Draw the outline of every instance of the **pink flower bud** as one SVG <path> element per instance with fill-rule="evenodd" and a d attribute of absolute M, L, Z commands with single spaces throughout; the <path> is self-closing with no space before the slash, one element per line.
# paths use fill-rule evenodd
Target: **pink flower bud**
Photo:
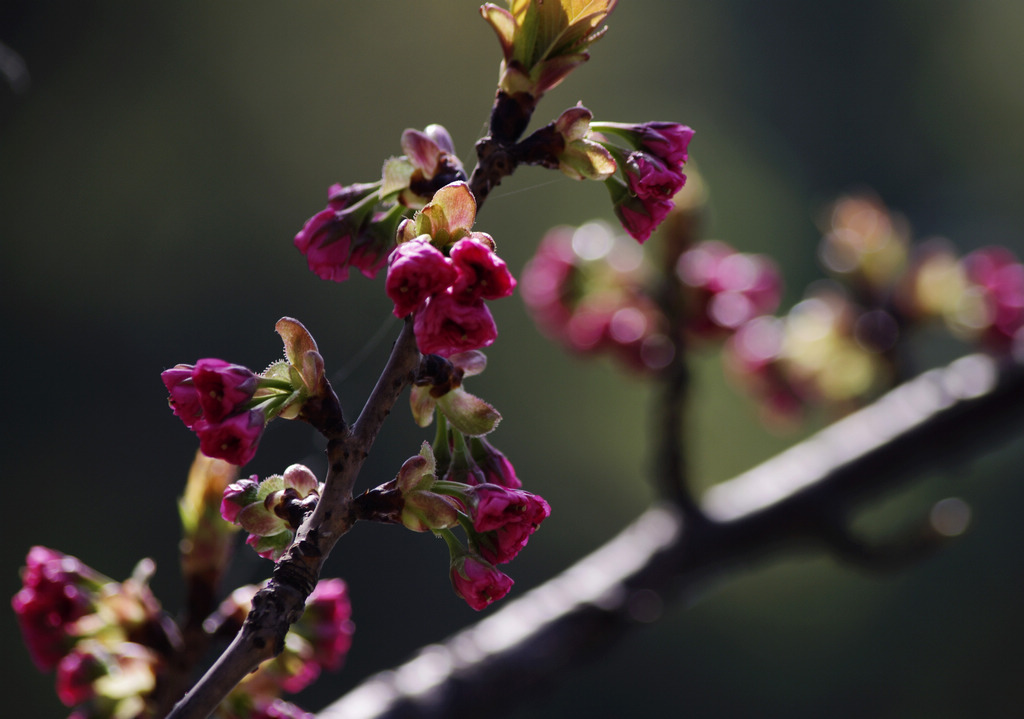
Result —
<path fill-rule="evenodd" d="M 218 422 L 243 409 L 243 405 L 252 397 L 257 387 L 257 378 L 252 371 L 244 367 L 213 358 L 206 358 L 198 361 L 192 372 L 192 380 L 203 414 L 203 418 L 210 422 Z"/>
<path fill-rule="evenodd" d="M 200 440 L 200 449 L 206 456 L 222 459 L 236 465 L 241 466 L 249 462 L 255 455 L 259 441 L 265 428 L 265 417 L 262 411 L 254 409 L 235 414 L 219 422 L 211 422 L 204 417 L 195 423 L 193 428 Z"/>
<path fill-rule="evenodd" d="M 246 479 L 242 479 L 228 485 L 224 492 L 220 509 L 221 516 L 230 523 L 237 524 L 239 512 L 246 506 L 256 501 L 259 482 L 256 474 Z"/>
<path fill-rule="evenodd" d="M 293 464 L 284 470 L 282 476 L 285 487 L 290 487 L 296 490 L 301 498 L 305 498 L 311 493 L 319 491 L 319 483 L 314 473 L 307 466 L 300 464 Z"/>
<path fill-rule="evenodd" d="M 639 242 L 644 243 L 653 232 L 668 215 L 675 205 L 670 200 L 658 198 L 645 198 L 633 197 L 613 206 L 613 210 L 628 233 Z"/>
<path fill-rule="evenodd" d="M 348 279 L 348 260 L 352 241 L 351 230 L 341 218 L 335 209 L 328 207 L 310 218 L 294 239 L 295 246 L 306 256 L 309 269 L 322 279 L 340 282 Z"/>
<path fill-rule="evenodd" d="M 486 483 L 497 485 L 508 488 L 517 489 L 522 486 L 510 461 L 505 456 L 482 437 L 470 437 L 470 451 L 473 459 L 482 472 Z"/>
<path fill-rule="evenodd" d="M 78 649 L 68 654 L 62 658 L 57 666 L 56 677 L 56 691 L 61 702 L 70 707 L 80 704 L 95 696 L 94 681 L 108 672 L 102 661 L 94 654 Z"/>
<path fill-rule="evenodd" d="M 386 294 L 394 303 L 394 315 L 399 318 L 404 317 L 417 309 L 429 297 L 437 293 L 442 293 L 456 281 L 458 274 L 451 261 L 432 245 L 425 236 L 400 244 L 392 253 L 389 261 L 390 265 L 385 285 Z"/>
<path fill-rule="evenodd" d="M 40 546 L 31 547 L 26 559 L 26 565 L 22 572 L 22 589 L 12 598 L 12 605 L 25 641 L 34 662 L 43 671 L 53 669 L 70 648 L 74 640 L 70 634 L 73 622 L 95 611 L 98 587 L 111 581 L 103 577 L 74 557 Z"/>
<path fill-rule="evenodd" d="M 688 146 L 695 133 L 690 127 L 676 123 L 666 122 L 651 122 L 640 124 L 603 122 L 595 124 L 595 128 L 603 132 L 608 132 L 624 138 L 634 147 L 655 156 L 665 164 L 674 167 L 682 166 L 688 159 Z"/>
<path fill-rule="evenodd" d="M 169 403 L 173 411 L 184 423 L 190 429 L 202 415 L 198 392 L 194 386 L 192 378 L 193 365 L 180 364 L 161 373 L 161 377 L 169 393 Z"/>
<path fill-rule="evenodd" d="M 633 152 L 629 156 L 623 169 L 631 192 L 642 200 L 671 200 L 683 186 L 685 182 L 685 175 L 679 170 L 666 165 L 653 156 L 640 152 Z"/>
<path fill-rule="evenodd" d="M 550 506 L 543 498 L 524 491 L 484 484 L 472 488 L 473 507 L 471 511 L 475 529 L 484 534 L 478 548 L 483 557 L 495 564 L 508 563 L 525 547 L 529 538 L 538 527 L 550 514 Z"/>
<path fill-rule="evenodd" d="M 313 648 L 313 658 L 320 666 L 329 671 L 336 671 L 341 668 L 351 644 L 355 626 L 351 620 L 352 610 L 345 582 L 340 579 L 324 579 L 319 582 L 307 600 L 305 613 L 295 626 L 295 630 L 309 640 Z"/>
<path fill-rule="evenodd" d="M 444 292 L 432 296 L 424 307 L 418 311 L 415 317 L 414 332 L 420 351 L 424 354 L 435 354 L 446 357 L 462 352 L 490 346 L 498 336 L 492 315 L 482 301 L 464 304 L 455 299 L 451 292 Z"/>
<path fill-rule="evenodd" d="M 688 146 L 694 134 L 694 130 L 687 126 L 676 123 L 664 122 L 649 122 L 635 126 L 639 145 L 648 152 L 670 165 L 681 165 L 688 161 Z"/>
<path fill-rule="evenodd" d="M 452 287 L 452 294 L 464 303 L 470 303 L 480 298 L 491 300 L 509 296 L 516 286 L 516 282 L 507 267 L 506 263 L 497 256 L 490 247 L 475 239 L 466 238 L 458 241 L 452 246 L 449 255 L 459 275 Z"/>
<path fill-rule="evenodd" d="M 470 607 L 478 611 L 506 595 L 513 584 L 513 580 L 482 558 L 474 555 L 464 555 L 452 559 L 450 577 L 456 594 L 465 600 Z"/>

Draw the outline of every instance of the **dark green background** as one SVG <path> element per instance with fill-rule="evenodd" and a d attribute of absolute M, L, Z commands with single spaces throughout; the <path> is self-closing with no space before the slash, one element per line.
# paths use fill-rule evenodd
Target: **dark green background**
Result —
<path fill-rule="evenodd" d="M 19 95 L 0 82 L 0 306 L 3 314 L 2 469 L 5 526 L 0 583 L 4 597 L 17 592 L 17 568 L 32 543 L 60 548 L 121 580 L 142 555 L 158 560 L 155 588 L 170 610 L 178 608 L 175 505 L 196 441 L 165 406 L 160 370 L 213 355 L 261 369 L 281 352 L 272 324 L 283 314 L 300 318 L 316 336 L 349 414 L 354 417 L 398 327 L 377 280 L 330 284 L 311 275 L 290 240 L 308 216 L 323 207 L 329 183 L 373 180 L 406 126 L 447 125 L 466 163 L 488 113 L 499 59 L 498 44 L 470 1 L 138 3 L 6 1 L 0 4 L 0 40 L 25 58 L 33 84 Z M 815 276 L 816 213 L 838 192 L 868 185 L 908 216 L 918 236 L 944 234 L 965 250 L 996 242 L 1024 251 L 1024 86 L 1021 81 L 1024 5 L 1009 0 L 904 2 L 623 0 L 589 62 L 540 105 L 540 123 L 581 99 L 601 120 L 681 120 L 698 130 L 691 151 L 712 189 L 710 234 L 746 250 L 772 253 L 783 264 L 791 302 Z M 809 555 L 754 569 L 692 607 L 671 606 L 656 623 L 524 704 L 520 717 L 618 716 L 645 713 L 699 717 L 1006 718 L 1024 713 L 1022 472 L 1020 442 L 969 466 L 955 467 L 900 495 L 865 522 L 876 530 L 910 521 L 936 499 L 958 493 L 974 505 L 972 530 L 941 555 L 896 576 L 873 577 Z M 647 387 L 606 364 L 576 361 L 540 339 L 515 298 L 492 303 L 501 332 L 486 373 L 471 384 L 506 416 L 493 441 L 510 456 L 528 487 L 550 499 L 554 515 L 511 567 L 517 595 L 600 543 L 647 506 Z M 322 680 L 302 703 L 314 710 L 368 674 L 396 663 L 476 618 L 449 589 L 444 545 L 396 528 L 360 525 L 332 554 L 328 570 L 349 580 L 359 632 L 344 672 Z M 517 274 L 547 226 L 611 216 L 604 188 L 527 167 L 494 193 L 478 219 Z M 704 485 L 742 471 L 795 439 L 767 434 L 748 406 L 725 387 L 714 358 L 701 358 L 693 413 L 694 471 Z M 63 717 L 49 678 L 34 671 L 9 611 L 1 622 L 6 716 Z M 322 471 L 319 446 L 306 426 L 277 422 L 247 472 L 270 474 L 301 460 Z M 398 410 L 367 466 L 361 488 L 385 481 L 426 435 Z M 242 552 L 235 580 L 266 577 L 268 565 Z"/>

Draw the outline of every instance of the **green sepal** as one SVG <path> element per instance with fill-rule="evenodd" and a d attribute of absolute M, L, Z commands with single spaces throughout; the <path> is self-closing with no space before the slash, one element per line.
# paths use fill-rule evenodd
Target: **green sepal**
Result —
<path fill-rule="evenodd" d="M 501 415 L 492 405 L 458 387 L 435 400 L 439 409 L 444 414 L 452 427 L 466 435 L 473 436 L 481 436 L 492 432 L 497 426 L 501 419 Z"/>
<path fill-rule="evenodd" d="M 412 386 L 410 393 L 410 403 L 412 414 L 417 425 L 424 428 L 430 425 L 433 420 L 434 412 L 436 401 L 430 394 L 431 386 Z"/>
<path fill-rule="evenodd" d="M 287 361 L 282 359 L 275 362 L 266 368 L 262 374 L 264 378 L 277 381 L 285 382 L 290 385 L 292 382 L 290 370 L 291 365 Z"/>
<path fill-rule="evenodd" d="M 276 562 L 281 558 L 290 545 L 293 539 L 293 534 L 290 530 L 281 532 L 268 536 L 261 537 L 252 547 L 261 555 L 269 551 L 272 552 L 270 559 Z"/>
<path fill-rule="evenodd" d="M 262 502 L 257 502 L 248 505 L 241 510 L 237 517 L 238 524 L 249 533 L 261 536 L 273 535 L 290 528 L 285 520 L 266 508 Z"/>

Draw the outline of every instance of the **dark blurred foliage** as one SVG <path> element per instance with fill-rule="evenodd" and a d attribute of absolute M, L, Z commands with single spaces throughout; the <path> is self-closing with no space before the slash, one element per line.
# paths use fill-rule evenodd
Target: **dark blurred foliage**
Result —
<path fill-rule="evenodd" d="M 322 282 L 307 271 L 290 238 L 324 204 L 329 183 L 373 180 L 405 127 L 446 124 L 466 162 L 488 112 L 500 54 L 493 36 L 470 0 L 198 4 L 6 0 L 0 7 L 0 43 L 23 60 L 31 83 L 18 93 L 0 78 L 0 281 L 5 367 L 2 467 L 9 507 L 0 586 L 11 597 L 25 552 L 35 542 L 75 554 L 113 578 L 124 578 L 141 555 L 157 559 L 156 591 L 172 611 L 178 607 L 175 506 L 196 442 L 166 408 L 158 372 L 176 363 L 214 355 L 261 369 L 281 353 L 272 325 L 282 315 L 298 316 L 317 337 L 347 411 L 354 417 L 397 330 L 379 281 Z M 681 120 L 698 130 L 691 150 L 713 193 L 708 233 L 744 251 L 769 252 L 783 265 L 790 302 L 817 273 L 815 215 L 838 193 L 866 185 L 907 216 L 919 236 L 945 234 L 964 251 L 997 242 L 1024 252 L 1024 87 L 1020 82 L 1024 4 L 919 0 L 899 2 L 638 0 L 621 4 L 591 60 L 540 105 L 540 123 L 581 99 L 601 120 Z M 896 576 L 874 577 L 807 555 L 752 570 L 692 607 L 676 605 L 592 665 L 553 679 L 551 694 L 531 698 L 518 717 L 613 716 L 643 712 L 692 716 L 887 717 L 1010 717 L 1021 713 L 1024 573 L 1020 469 L 1024 446 L 1014 446 L 924 482 L 863 519 L 868 532 L 901 526 L 944 495 L 960 494 L 974 505 L 974 528 L 941 555 Z M 549 498 L 555 513 L 513 567 L 514 595 L 549 576 L 626 523 L 648 503 L 645 412 L 650 391 L 606 363 L 586 364 L 543 342 L 515 299 L 492 303 L 502 334 L 485 373 L 469 385 L 506 415 L 493 440 L 514 461 L 527 486 Z M 361 679 L 476 618 L 449 588 L 444 546 L 396 528 L 361 525 L 336 548 L 328 569 L 350 581 L 358 632 L 347 667 L 298 700 L 314 710 Z M 605 189 L 527 167 L 495 192 L 478 219 L 517 272 L 548 225 L 610 216 Z M 694 470 L 702 485 L 725 479 L 795 440 L 766 433 L 747 404 L 724 385 L 713 358 L 699 358 L 692 421 Z M 64 716 L 48 678 L 34 671 L 9 611 L 1 623 L 8 716 Z M 247 473 L 270 474 L 297 460 L 323 471 L 319 445 L 304 425 L 274 424 Z M 367 466 L 363 488 L 388 479 L 426 436 L 397 410 Z M 232 578 L 240 582 L 266 577 L 269 565 L 243 551 Z"/>

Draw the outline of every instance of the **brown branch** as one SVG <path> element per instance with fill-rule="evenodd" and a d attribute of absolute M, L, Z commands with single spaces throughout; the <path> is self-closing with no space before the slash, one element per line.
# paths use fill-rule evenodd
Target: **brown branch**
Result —
<path fill-rule="evenodd" d="M 263 662 L 281 652 L 288 629 L 302 614 L 307 597 L 316 585 L 323 564 L 337 540 L 351 528 L 355 518 L 352 509 L 354 485 L 363 463 L 383 423 L 401 392 L 411 380 L 420 358 L 413 334 L 411 321 L 407 319 L 385 367 L 355 424 L 349 429 L 329 439 L 327 449 L 329 467 L 324 490 L 316 509 L 308 515 L 298 530 L 294 542 L 275 567 L 271 581 L 254 597 L 252 608 L 243 626 L 227 649 L 202 678 L 173 709 L 167 719 L 203 719 L 209 716 L 234 686 Z"/>
<path fill-rule="evenodd" d="M 693 598 L 710 578 L 749 567 L 750 561 L 787 547 L 810 545 L 833 549 L 839 557 L 850 556 L 850 546 L 835 546 L 836 528 L 823 525 L 822 517 L 844 517 L 853 506 L 956 458 L 975 456 L 1008 437 L 1017 436 L 1024 419 L 1024 365 L 999 365 L 989 358 L 973 355 L 905 383 L 872 404 L 736 478 L 712 488 L 704 497 L 703 510 L 710 523 L 691 523 L 673 506 L 653 506 L 617 537 L 558 576 L 440 644 L 425 647 L 412 660 L 394 670 L 375 675 L 318 714 L 319 719 L 453 719 L 496 715 L 496 711 L 511 709 L 513 702 L 494 703 L 493 697 L 528 696 L 570 666 L 583 662 L 626 630 L 650 620 L 649 607 L 682 595 Z"/>

